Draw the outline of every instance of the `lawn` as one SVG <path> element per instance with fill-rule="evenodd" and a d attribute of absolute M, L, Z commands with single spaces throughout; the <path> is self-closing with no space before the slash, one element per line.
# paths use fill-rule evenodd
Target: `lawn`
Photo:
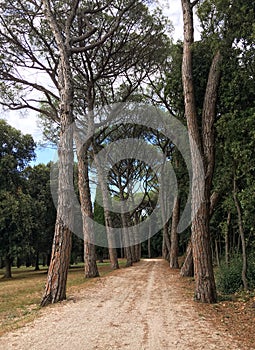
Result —
<path fill-rule="evenodd" d="M 40 267 L 40 271 L 36 271 L 32 268 L 21 267 L 17 268 L 13 267 L 12 272 L 13 278 L 9 280 L 3 279 L 3 270 L 0 269 L 0 336 L 6 332 L 21 326 L 27 322 L 32 320 L 38 315 L 40 308 L 40 301 L 43 293 L 47 275 L 47 267 Z M 85 287 L 94 280 L 84 279 L 84 269 L 82 265 L 79 265 L 71 266 L 68 276 L 67 287 L 67 296 Z M 109 262 L 99 263 L 98 264 L 100 275 L 102 277 L 112 271 Z M 123 259 L 120 263 L 121 268 L 125 265 L 125 262 Z"/>

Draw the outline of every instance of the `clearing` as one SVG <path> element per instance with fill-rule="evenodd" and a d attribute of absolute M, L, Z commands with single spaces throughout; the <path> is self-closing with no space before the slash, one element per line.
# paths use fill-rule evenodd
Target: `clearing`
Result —
<path fill-rule="evenodd" d="M 42 309 L 39 317 L 31 323 L 15 331 L 3 335 L 0 339 L 0 349 L 39 350 L 51 350 L 55 349 L 68 350 L 156 350 L 187 349 L 191 350 L 208 349 L 226 350 L 247 349 L 247 345 L 242 344 L 220 323 L 219 325 L 204 314 L 207 307 L 192 301 L 190 284 L 179 277 L 178 271 L 173 271 L 168 268 L 166 261 L 159 259 L 153 260 L 143 260 L 133 267 L 119 270 L 99 279 L 96 279 L 85 288 L 65 302 Z"/>

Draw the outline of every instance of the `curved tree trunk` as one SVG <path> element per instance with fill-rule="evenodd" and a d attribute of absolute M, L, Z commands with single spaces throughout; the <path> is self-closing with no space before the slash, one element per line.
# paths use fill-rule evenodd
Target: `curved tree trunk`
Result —
<path fill-rule="evenodd" d="M 170 257 L 171 243 L 170 244 L 169 229 L 169 222 L 168 222 L 164 224 L 163 229 L 163 233 L 162 250 L 162 256 L 165 260 L 169 261 Z"/>
<path fill-rule="evenodd" d="M 80 199 L 83 227 L 84 249 L 84 260 L 85 278 L 91 278 L 98 277 L 99 273 L 98 268 L 96 262 L 96 253 L 95 246 L 93 243 L 93 233 L 94 235 L 93 227 L 90 223 L 88 219 L 93 219 L 93 215 L 89 182 L 88 161 L 88 157 L 87 153 L 88 145 L 82 145 L 79 137 L 78 132 L 75 132 L 75 140 L 77 148 L 78 170 L 78 183 Z"/>
<path fill-rule="evenodd" d="M 193 262 L 192 247 L 191 241 L 190 241 L 187 247 L 186 252 L 186 257 L 184 262 L 181 268 L 180 275 L 183 277 L 193 277 L 194 275 L 194 266 Z"/>
<path fill-rule="evenodd" d="M 182 0 L 182 4 L 184 28 L 184 40 L 182 70 L 182 76 L 184 95 L 185 109 L 185 113 L 189 135 L 192 167 L 193 171 L 192 186 L 192 233 L 191 237 L 192 243 L 192 249 L 194 264 L 195 286 L 195 299 L 199 301 L 211 303 L 216 302 L 217 298 L 213 269 L 212 256 L 209 225 L 210 217 L 210 195 L 214 165 L 214 122 L 216 110 L 217 91 L 220 80 L 220 70 L 221 56 L 219 52 L 216 53 L 212 62 L 208 78 L 203 107 L 202 120 L 202 136 L 200 133 L 197 112 L 193 80 L 192 55 L 192 44 L 194 43 L 193 12 L 193 7 L 199 1 Z M 196 150 L 198 149 L 203 160 L 204 174 L 201 173 L 200 160 Z"/>

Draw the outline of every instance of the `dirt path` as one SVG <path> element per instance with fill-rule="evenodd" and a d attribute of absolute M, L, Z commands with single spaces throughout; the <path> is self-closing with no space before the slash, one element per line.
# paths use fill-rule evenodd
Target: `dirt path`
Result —
<path fill-rule="evenodd" d="M 224 332 L 216 329 L 197 312 L 194 303 L 190 302 L 190 297 L 184 294 L 180 284 L 178 274 L 171 271 L 164 260 L 141 261 L 134 267 L 122 270 L 100 279 L 82 292 L 76 300 L 57 305 L 53 308 L 43 309 L 43 315 L 32 323 L 16 331 L 3 336 L 0 340 L 0 350 L 16 349 L 23 350 L 51 350 L 55 349 L 60 350 L 167 350 L 175 349 L 180 350 L 218 349 L 230 350 L 241 349 L 231 337 Z"/>

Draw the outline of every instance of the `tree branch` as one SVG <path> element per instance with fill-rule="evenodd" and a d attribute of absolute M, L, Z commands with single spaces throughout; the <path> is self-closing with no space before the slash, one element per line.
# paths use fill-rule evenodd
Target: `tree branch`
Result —
<path fill-rule="evenodd" d="M 190 6 L 191 4 L 191 8 L 192 8 L 198 4 L 200 0 L 193 0 L 195 1 L 191 2 Z"/>

